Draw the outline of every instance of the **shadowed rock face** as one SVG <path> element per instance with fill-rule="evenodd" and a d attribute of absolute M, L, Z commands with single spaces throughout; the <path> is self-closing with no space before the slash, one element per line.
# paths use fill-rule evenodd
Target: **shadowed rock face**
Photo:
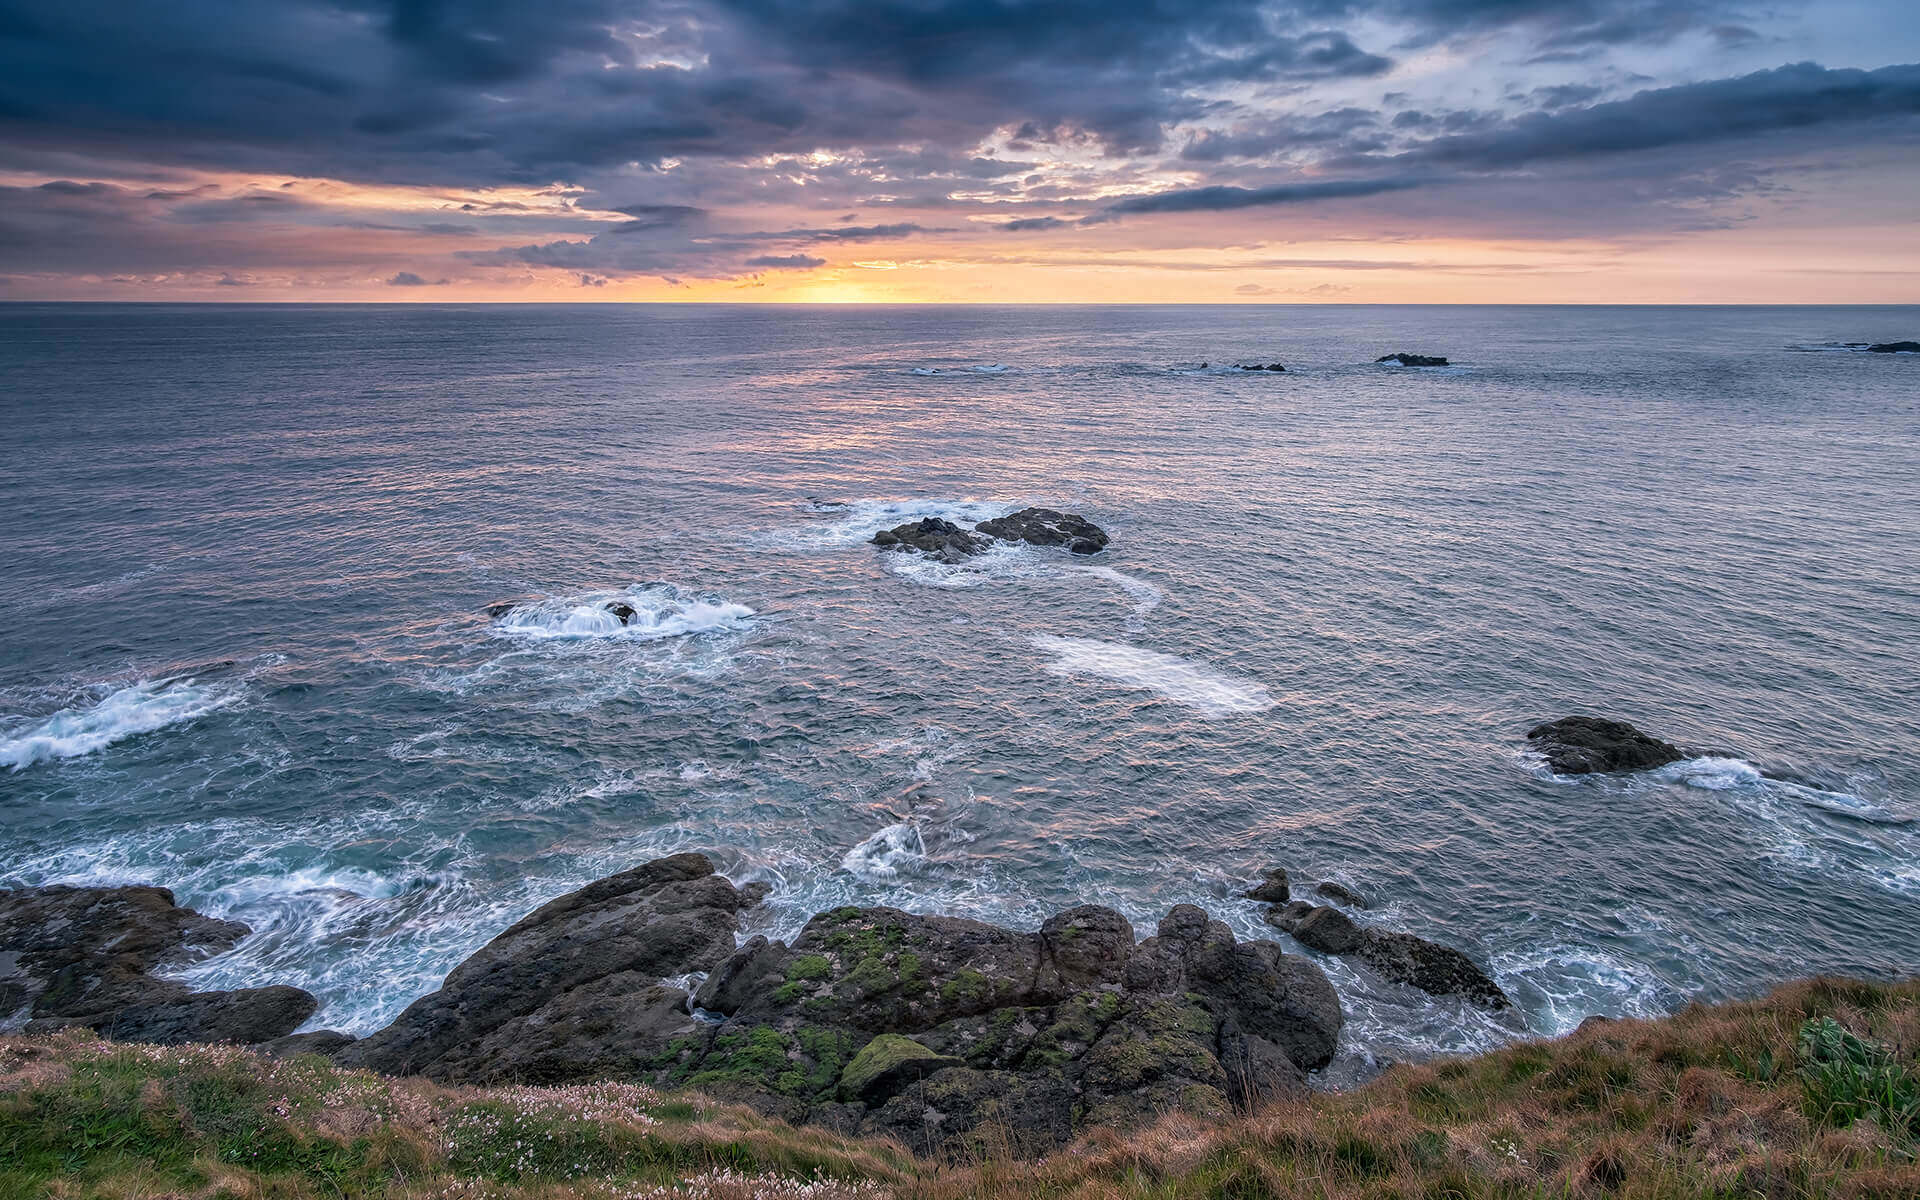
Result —
<path fill-rule="evenodd" d="M 1385 978 L 1436 995 L 1460 995 L 1484 1007 L 1496 1010 L 1511 1008 L 1511 1001 L 1500 987 L 1463 952 L 1402 932 L 1372 929 L 1361 925 L 1336 908 L 1296 902 L 1269 910 L 1267 920 L 1290 933 L 1301 944 L 1320 952 L 1355 958 Z"/>
<path fill-rule="evenodd" d="M 1395 362 L 1406 367 L 1437 367 L 1449 365 L 1449 359 L 1443 356 L 1429 356 L 1400 352 L 1380 356 L 1375 362 L 1380 363 Z"/>
<path fill-rule="evenodd" d="M 390 1026 L 341 1050 L 337 1061 L 393 1074 L 422 1074 L 447 1081 L 526 1080 L 607 1077 L 658 1057 L 674 1039 L 696 1034 L 683 991 L 659 986 L 662 978 L 711 969 L 733 953 L 738 912 L 751 903 L 700 854 L 682 854 L 644 864 L 554 900 L 510 928 L 454 970 L 437 991 L 416 1001 Z"/>
<path fill-rule="evenodd" d="M 1573 716 L 1535 726 L 1526 735 L 1535 750 L 1546 756 L 1550 769 L 1557 774 L 1582 774 L 1642 770 L 1662 766 L 1687 757 L 1679 748 L 1648 736 L 1627 723 L 1591 717 Z"/>
<path fill-rule="evenodd" d="M 313 1014 L 317 1001 L 303 990 L 279 986 L 197 994 L 179 982 L 155 978 L 150 972 L 228 950 L 250 931 L 242 924 L 210 918 L 177 906 L 167 889 L 136 886 L 105 888 L 52 886 L 0 892 L 0 1030 L 47 1031 L 80 1025 L 123 1040 L 165 1043 L 200 1042 L 259 1042 L 288 1034 Z"/>

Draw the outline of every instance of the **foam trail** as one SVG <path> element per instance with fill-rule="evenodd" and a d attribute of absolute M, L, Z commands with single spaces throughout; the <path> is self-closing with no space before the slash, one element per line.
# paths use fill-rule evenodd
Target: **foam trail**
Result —
<path fill-rule="evenodd" d="M 495 629 L 501 635 L 537 640 L 567 640 L 617 638 L 639 641 L 734 630 L 756 613 L 751 607 L 719 599 L 692 595 L 671 584 L 652 584 L 632 589 L 545 600 L 513 608 L 496 620 Z M 619 602 L 634 611 L 624 624 L 608 607 Z"/>
<path fill-rule="evenodd" d="M 883 828 L 848 851 L 841 862 L 843 869 L 868 883 L 895 880 L 903 870 L 913 870 L 924 864 L 927 856 L 924 840 L 918 825 L 910 821 L 903 821 Z"/>
<path fill-rule="evenodd" d="M 112 692 L 90 708 L 64 709 L 31 725 L 0 735 L 0 762 L 16 772 L 37 762 L 87 755 L 124 739 L 198 718 L 234 702 L 237 695 L 197 685 L 190 678 L 167 681 L 144 680 Z"/>
<path fill-rule="evenodd" d="M 1215 671 L 1210 668 L 1179 657 L 1124 644 L 1088 639 L 1039 635 L 1032 638 L 1033 646 L 1056 657 L 1047 669 L 1062 675 L 1092 675 L 1128 686 L 1154 691 L 1207 717 L 1216 718 L 1252 714 L 1272 708 L 1275 703 L 1264 686 Z"/>
<path fill-rule="evenodd" d="M 1077 568 L 1081 572 L 1104 579 L 1121 588 L 1131 600 L 1135 617 L 1143 617 L 1162 602 L 1165 594 L 1156 585 L 1129 575 L 1108 566 L 1088 566 Z"/>

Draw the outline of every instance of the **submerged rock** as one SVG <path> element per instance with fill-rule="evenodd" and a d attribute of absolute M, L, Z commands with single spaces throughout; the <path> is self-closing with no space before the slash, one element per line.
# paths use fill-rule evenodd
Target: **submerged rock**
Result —
<path fill-rule="evenodd" d="M 918 521 L 901 525 L 891 530 L 876 533 L 871 540 L 872 544 L 891 550 L 919 550 L 945 562 L 955 563 L 988 548 L 990 542 L 942 518 L 928 517 Z"/>
<path fill-rule="evenodd" d="M 1380 356 L 1374 362 L 1379 363 L 1395 362 L 1405 367 L 1440 367 L 1449 365 L 1449 359 L 1443 356 L 1428 356 L 1399 352 Z"/>
<path fill-rule="evenodd" d="M 1897 341 L 1895 342 L 1872 344 L 1866 347 L 1869 352 L 1876 353 L 1920 353 L 1920 341 Z"/>
<path fill-rule="evenodd" d="M 1365 899 L 1358 893 L 1336 881 L 1324 881 L 1316 885 L 1315 892 L 1330 901 L 1350 907 L 1365 908 L 1369 907 Z"/>
<path fill-rule="evenodd" d="M 1008 515 L 981 522 L 976 528 L 977 533 L 1008 541 L 1021 541 L 1040 546 L 1062 546 L 1075 554 L 1093 554 L 1105 548 L 1110 539 L 1104 531 L 1081 516 L 1043 508 L 1029 507 Z"/>
<path fill-rule="evenodd" d="M 603 606 L 604 610 L 611 614 L 624 625 L 629 624 L 637 614 L 637 610 L 623 601 L 609 601 Z"/>
<path fill-rule="evenodd" d="M 1324 953 L 1355 958 L 1385 978 L 1436 995 L 1460 995 L 1481 1006 L 1496 1010 L 1511 1008 L 1511 1002 L 1502 989 L 1464 953 L 1410 934 L 1364 927 L 1332 906 L 1307 906 L 1304 910 L 1292 905 L 1268 912 L 1269 921 L 1286 930 L 1301 944 Z"/>
<path fill-rule="evenodd" d="M 1544 757 L 1555 774 L 1580 774 L 1643 770 L 1682 760 L 1686 755 L 1673 745 L 1648 736 L 1625 722 L 1574 715 L 1532 727 L 1525 736 Z"/>
<path fill-rule="evenodd" d="M 289 1034 L 313 1013 L 318 1001 L 301 989 L 279 986 L 218 992 L 194 992 L 182 983 L 155 977 L 154 971 L 227 951 L 251 930 L 243 924 L 211 918 L 178 906 L 169 890 L 156 887 L 71 887 L 55 886 L 0 892 L 0 1029 L 39 1032 L 80 1025 L 120 1039 L 171 1044 L 185 1042 L 260 1042 Z"/>

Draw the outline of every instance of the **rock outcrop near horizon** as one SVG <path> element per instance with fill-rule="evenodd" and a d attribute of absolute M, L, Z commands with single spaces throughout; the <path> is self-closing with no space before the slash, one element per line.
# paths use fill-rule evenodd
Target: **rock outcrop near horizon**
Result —
<path fill-rule="evenodd" d="M 990 548 L 995 541 L 1022 542 L 1041 547 L 1062 547 L 1077 555 L 1097 554 L 1109 544 L 1108 534 L 1082 516 L 1041 508 L 1031 507 L 980 522 L 972 532 L 940 517 L 928 517 L 873 534 L 871 543 L 884 549 L 902 551 L 915 550 L 951 565 Z"/>

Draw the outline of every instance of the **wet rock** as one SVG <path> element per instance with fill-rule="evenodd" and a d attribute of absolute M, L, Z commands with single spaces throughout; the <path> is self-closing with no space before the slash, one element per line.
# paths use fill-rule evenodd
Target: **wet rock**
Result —
<path fill-rule="evenodd" d="M 1273 867 L 1262 872 L 1262 882 L 1243 893 L 1246 898 L 1257 901 L 1271 903 L 1286 903 L 1290 897 L 1290 882 L 1288 873 L 1284 867 Z"/>
<path fill-rule="evenodd" d="M 1062 546 L 1075 554 L 1094 554 L 1105 548 L 1110 540 L 1107 534 L 1085 518 L 1048 509 L 1030 507 L 1008 515 L 982 522 L 975 528 L 978 533 L 1008 541 L 1021 541 L 1040 546 Z"/>
<path fill-rule="evenodd" d="M 1407 367 L 1440 367 L 1449 365 L 1449 359 L 1443 356 L 1429 356 L 1399 352 L 1381 356 L 1376 359 L 1376 363 L 1394 362 Z"/>
<path fill-rule="evenodd" d="M 1624 722 L 1584 716 L 1572 716 L 1535 726 L 1525 735 L 1536 751 L 1544 755 L 1552 772 L 1562 775 L 1645 770 L 1682 760 L 1686 755 L 1677 747 L 1649 736 Z"/>
<path fill-rule="evenodd" d="M 1330 901 L 1350 907 L 1367 908 L 1368 904 L 1360 895 L 1349 888 L 1335 881 L 1325 881 L 1318 884 L 1315 889 L 1316 893 Z"/>
<path fill-rule="evenodd" d="M 490 618 L 497 618 L 505 615 L 520 606 L 524 602 L 519 600 L 503 600 L 486 604 L 481 611 Z"/>
<path fill-rule="evenodd" d="M 1263 371 L 1284 373 L 1287 369 L 1283 364 L 1277 362 L 1265 365 L 1255 364 L 1237 364 L 1237 369 L 1244 371 Z"/>
<path fill-rule="evenodd" d="M 353 1035 L 333 1030 L 319 1030 L 280 1037 L 255 1045 L 255 1049 L 276 1058 L 290 1058 L 305 1054 L 316 1054 L 330 1059 L 356 1040 Z"/>
<path fill-rule="evenodd" d="M 487 1040 L 507 1028 L 524 1038 L 546 1028 L 548 1040 L 568 1041 L 592 997 L 612 998 L 614 985 L 627 986 L 721 966 L 734 950 L 734 935 L 743 897 L 701 854 L 678 854 L 614 875 L 550 902 L 497 937 L 454 970 L 437 991 L 414 1002 L 393 1024 L 341 1051 L 340 1062 L 394 1074 L 422 1074 L 438 1078 L 507 1078 L 517 1051 L 502 1038 Z M 661 997 L 637 998 L 622 1010 L 635 1020 L 661 1012 Z M 575 998 L 568 994 L 589 984 L 601 989 Z M 599 1068 L 588 1065 L 577 1077 L 591 1077 Z M 557 1079 L 565 1073 L 553 1067 L 546 1078 Z"/>
<path fill-rule="evenodd" d="M 1882 343 L 1867 345 L 1867 351 L 1874 353 L 1920 353 L 1920 341 L 1897 341 L 1895 342 Z"/>
<path fill-rule="evenodd" d="M 1511 1001 L 1493 980 L 1463 952 L 1403 932 L 1379 930 L 1361 926 L 1340 910 L 1327 906 L 1315 906 L 1295 915 L 1269 917 L 1292 934 L 1301 944 L 1324 953 L 1355 958 L 1385 978 L 1436 995 L 1460 995 L 1481 1006 L 1497 1010 L 1511 1007 Z"/>
<path fill-rule="evenodd" d="M 611 601 L 604 605 L 604 610 L 614 616 L 624 625 L 629 624 L 638 612 L 632 606 L 622 601 Z"/>
<path fill-rule="evenodd" d="M 34 1020 L 86 1025 L 112 1022 L 123 1009 L 179 1002 L 193 995 L 186 985 L 153 977 L 154 971 L 227 951 L 250 931 L 244 924 L 210 918 L 175 904 L 171 891 L 156 887 L 70 887 L 57 885 L 0 892 L 0 1031 L 21 1029 Z M 269 1036 L 292 1031 L 297 1022 Z"/>
<path fill-rule="evenodd" d="M 953 523 L 937 517 L 928 517 L 874 535 L 871 541 L 874 545 L 893 550 L 918 550 L 944 562 L 956 563 L 989 547 L 990 543 L 984 538 L 968 532 Z"/>

